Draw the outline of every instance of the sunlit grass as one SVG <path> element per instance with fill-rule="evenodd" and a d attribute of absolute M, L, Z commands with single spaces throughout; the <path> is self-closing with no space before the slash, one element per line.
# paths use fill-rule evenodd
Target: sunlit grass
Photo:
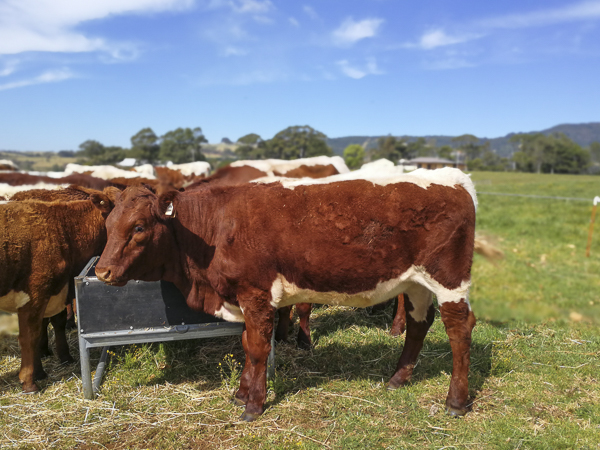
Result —
<path fill-rule="evenodd" d="M 239 336 L 159 344 L 113 347 L 99 397 L 92 401 L 83 399 L 78 365 L 59 366 L 53 357 L 43 361 L 51 379 L 40 383 L 42 394 L 22 396 L 17 377 L 20 358 L 15 334 L 4 335 L 0 341 L 0 448 L 117 449 L 438 449 L 442 448 L 477 449 L 600 449 L 600 336 L 598 332 L 600 233 L 595 238 L 590 259 L 584 256 L 593 195 L 600 194 L 600 178 L 477 173 L 473 175 L 480 191 L 489 191 L 590 198 L 590 202 L 488 196 L 481 193 L 477 229 L 504 251 L 505 258 L 494 263 L 475 256 L 471 299 L 478 321 L 473 333 L 469 394 L 474 406 L 464 418 L 450 419 L 443 410 L 453 364 L 450 346 L 439 316 L 428 334 L 410 386 L 391 392 L 384 388 L 397 363 L 404 339 L 390 337 L 391 307 L 375 315 L 356 309 L 336 307 L 316 308 L 311 319 L 315 348 L 309 352 L 296 349 L 292 342 L 276 346 L 276 377 L 268 382 L 267 410 L 254 424 L 237 422 L 242 410 L 231 403 L 244 358 Z M 71 353 L 76 354 L 76 332 L 70 332 Z M 99 351 L 94 350 L 91 357 L 97 362 Z"/>

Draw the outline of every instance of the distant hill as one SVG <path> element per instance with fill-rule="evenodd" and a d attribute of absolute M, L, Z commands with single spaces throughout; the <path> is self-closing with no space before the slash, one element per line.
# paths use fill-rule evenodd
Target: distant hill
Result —
<path fill-rule="evenodd" d="M 583 147 L 587 147 L 593 142 L 600 142 L 600 122 L 594 122 L 583 124 L 565 124 L 559 125 L 540 131 L 536 131 L 524 132 L 531 134 L 535 133 L 550 134 L 561 132 L 578 144 Z M 327 143 L 333 149 L 334 154 L 341 155 L 346 147 L 351 144 L 361 144 L 366 150 L 377 147 L 377 139 L 384 136 L 348 136 L 350 137 L 328 138 Z M 510 137 L 523 132 L 511 133 L 503 137 L 491 138 L 481 138 L 481 142 L 489 141 L 491 147 L 500 156 L 507 157 L 511 155 L 514 150 L 509 141 Z M 424 137 L 429 141 L 435 141 L 435 146 L 452 145 L 451 141 L 455 136 L 441 136 L 394 136 L 398 138 L 405 138 L 411 141 L 415 140 L 420 137 Z"/>

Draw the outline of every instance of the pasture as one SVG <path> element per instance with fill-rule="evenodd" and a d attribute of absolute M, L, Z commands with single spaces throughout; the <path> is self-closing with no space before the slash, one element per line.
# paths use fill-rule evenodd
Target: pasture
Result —
<path fill-rule="evenodd" d="M 373 316 L 362 310 L 334 307 L 316 308 L 311 319 L 315 348 L 309 352 L 296 349 L 292 341 L 277 346 L 275 379 L 269 381 L 268 410 L 253 424 L 236 422 L 242 411 L 231 403 L 232 393 L 237 387 L 244 353 L 238 337 L 114 348 L 100 396 L 94 401 L 83 400 L 78 363 L 60 368 L 53 357 L 43 361 L 50 378 L 40 383 L 42 394 L 23 396 L 17 377 L 20 356 L 16 335 L 7 333 L 0 340 L 0 448 L 118 449 L 170 448 L 209 449 L 317 449 L 492 448 L 504 449 L 549 448 L 600 448 L 600 385 L 598 375 L 600 351 L 600 279 L 600 224 L 597 228 L 589 259 L 584 256 L 593 197 L 600 194 L 599 177 L 477 172 L 473 176 L 479 195 L 477 231 L 504 251 L 505 258 L 494 263 L 475 255 L 471 301 L 478 323 L 473 332 L 470 379 L 471 412 L 461 419 L 451 419 L 443 412 L 452 366 L 449 342 L 438 315 L 423 348 L 410 385 L 392 392 L 384 389 L 399 357 L 404 337 L 390 338 L 391 307 Z M 494 195 L 490 193 L 589 198 L 589 202 Z M 70 333 L 71 354 L 77 357 L 77 336 L 75 330 Z"/>

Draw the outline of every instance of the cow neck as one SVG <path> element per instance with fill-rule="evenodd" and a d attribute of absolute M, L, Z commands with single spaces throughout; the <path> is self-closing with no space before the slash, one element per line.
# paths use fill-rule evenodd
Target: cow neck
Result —
<path fill-rule="evenodd" d="M 187 298 L 188 305 L 194 309 L 213 313 L 205 308 L 205 296 L 209 283 L 207 277 L 207 269 L 213 257 L 215 248 L 213 244 L 214 230 L 212 224 L 219 209 L 216 205 L 213 197 L 202 191 L 182 194 L 176 205 L 176 217 L 170 224 L 177 252 L 179 256 L 179 268 L 174 268 L 169 275 L 173 276 L 173 281 Z"/>

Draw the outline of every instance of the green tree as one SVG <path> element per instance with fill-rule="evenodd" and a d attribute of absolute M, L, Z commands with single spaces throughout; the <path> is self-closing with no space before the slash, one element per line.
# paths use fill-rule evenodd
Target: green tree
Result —
<path fill-rule="evenodd" d="M 465 153 L 467 160 L 474 159 L 480 157 L 484 150 L 489 149 L 489 141 L 483 144 L 479 144 L 480 139 L 473 135 L 469 134 L 466 134 L 456 137 L 451 140 L 455 147 Z"/>
<path fill-rule="evenodd" d="M 453 151 L 454 151 L 452 147 L 448 145 L 444 145 L 444 146 L 437 148 L 437 154 L 439 158 L 441 158 L 451 160 Z"/>
<path fill-rule="evenodd" d="M 104 145 L 99 142 L 95 140 L 87 140 L 79 145 L 79 150 L 75 153 L 81 162 L 87 162 L 90 164 L 96 164 L 98 160 L 102 159 L 105 151 Z"/>
<path fill-rule="evenodd" d="M 157 161 L 159 156 L 160 147 L 158 143 L 159 139 L 158 137 L 150 127 L 141 129 L 138 133 L 131 137 L 131 146 L 130 156 L 142 161 L 149 163 L 153 163 Z"/>
<path fill-rule="evenodd" d="M 563 133 L 558 133 L 551 135 L 546 135 L 539 133 L 534 133 L 530 134 L 519 134 L 511 137 L 511 142 L 518 144 L 519 150 L 513 154 L 513 161 L 515 161 L 518 170 L 531 172 L 544 173 L 581 173 L 589 166 L 590 160 L 590 152 L 583 149 L 576 143 L 570 139 Z"/>
<path fill-rule="evenodd" d="M 161 137 L 159 155 L 160 159 L 164 161 L 170 160 L 177 164 L 196 161 L 203 161 L 206 159 L 201 150 L 201 144 L 207 142 L 199 126 L 193 129 L 187 128 L 178 128 L 174 131 L 170 131 Z"/>
<path fill-rule="evenodd" d="M 118 146 L 110 146 L 106 147 L 98 141 L 92 140 L 88 140 L 79 145 L 79 151 L 75 154 L 78 158 L 78 162 L 86 164 L 95 165 L 115 164 L 123 159 L 127 155 L 126 150 Z"/>
<path fill-rule="evenodd" d="M 589 152 L 591 156 L 591 159 L 596 162 L 600 162 L 600 142 L 594 141 L 596 142 L 592 142 L 589 146 Z"/>
<path fill-rule="evenodd" d="M 271 140 L 265 142 L 259 143 L 259 147 L 265 148 L 265 157 L 269 158 L 290 159 L 305 158 L 323 155 L 332 156 L 333 152 L 326 142 L 327 136 L 323 133 L 318 131 L 307 125 L 303 126 L 292 126 L 285 129 L 276 134 Z"/>
<path fill-rule="evenodd" d="M 241 144 L 252 145 L 256 145 L 261 141 L 262 141 L 261 137 L 257 134 L 253 133 L 251 133 L 241 137 L 236 141 Z"/>
<path fill-rule="evenodd" d="M 365 153 L 364 149 L 361 145 L 357 144 L 351 144 L 345 148 L 343 153 L 343 157 L 347 166 L 351 169 L 357 169 L 361 167 L 363 163 L 365 157 Z"/>
<path fill-rule="evenodd" d="M 409 159 L 412 157 L 411 152 L 416 152 L 417 148 L 414 144 L 411 148 L 411 143 L 406 142 L 404 139 L 398 139 L 394 136 L 388 135 L 377 139 L 377 148 L 370 152 L 370 159 L 373 160 L 384 158 L 396 163 L 401 159 Z"/>

